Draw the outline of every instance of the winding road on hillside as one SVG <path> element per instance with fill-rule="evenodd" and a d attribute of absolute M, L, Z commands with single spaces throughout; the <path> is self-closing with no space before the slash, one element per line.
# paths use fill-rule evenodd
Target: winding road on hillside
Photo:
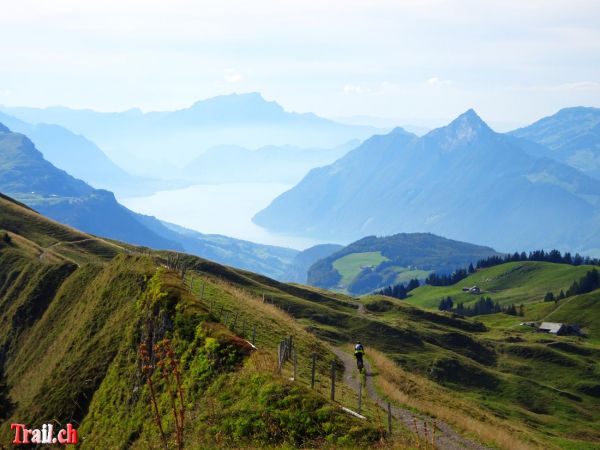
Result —
<path fill-rule="evenodd" d="M 468 439 L 462 436 L 455 431 L 446 423 L 436 419 L 435 422 L 436 429 L 435 438 L 435 444 L 436 448 L 444 450 L 490 450 L 483 445 Z M 431 427 L 433 420 L 425 418 L 407 409 L 392 405 L 392 415 L 403 423 L 410 430 L 414 430 L 415 422 L 420 438 L 431 442 L 432 438 L 431 431 Z M 342 360 L 345 369 L 343 378 L 346 385 L 358 392 L 358 385 L 357 370 L 355 370 L 355 358 L 339 347 L 335 347 L 331 350 Z M 376 375 L 371 369 L 370 364 L 365 360 L 366 380 L 366 392 L 369 398 L 385 410 L 387 410 L 387 402 L 378 394 L 373 380 Z M 426 422 L 429 429 L 427 431 Z"/>

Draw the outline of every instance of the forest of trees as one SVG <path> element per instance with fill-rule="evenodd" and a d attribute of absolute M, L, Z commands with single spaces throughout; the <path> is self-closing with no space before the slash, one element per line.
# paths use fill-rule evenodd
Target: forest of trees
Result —
<path fill-rule="evenodd" d="M 400 299 L 404 299 L 408 297 L 408 293 L 412 290 L 420 286 L 420 283 L 418 279 L 411 279 L 406 286 L 402 283 L 395 285 L 387 287 L 376 292 L 377 295 L 383 295 Z"/>
<path fill-rule="evenodd" d="M 455 284 L 465 278 L 470 274 L 474 273 L 476 271 L 471 263 L 468 269 L 459 269 L 454 272 L 450 274 L 441 274 L 431 273 L 425 281 L 425 283 L 434 286 L 447 286 Z"/>
<path fill-rule="evenodd" d="M 453 298 L 449 296 L 441 299 L 438 309 L 441 311 L 446 311 L 453 312 L 460 315 L 467 316 L 472 316 L 498 313 L 502 312 L 510 315 L 519 316 L 524 316 L 524 306 L 520 305 L 518 308 L 513 304 L 503 308 L 496 299 L 495 303 L 490 297 L 482 297 L 471 306 L 465 306 L 463 302 L 458 303 L 456 307 Z"/>
<path fill-rule="evenodd" d="M 484 268 L 491 267 L 505 263 L 510 262 L 529 261 L 548 262 L 573 265 L 577 266 L 582 265 L 591 265 L 600 266 L 600 259 L 596 258 L 584 257 L 578 254 L 572 255 L 568 252 L 563 254 L 557 250 L 552 250 L 547 252 L 543 250 L 536 250 L 528 254 L 524 252 L 519 253 L 517 252 L 503 256 L 493 256 L 477 261 L 476 268 Z"/>

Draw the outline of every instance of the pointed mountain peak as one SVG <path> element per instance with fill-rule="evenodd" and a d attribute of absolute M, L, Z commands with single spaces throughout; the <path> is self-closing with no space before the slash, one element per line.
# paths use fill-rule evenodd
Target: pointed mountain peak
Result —
<path fill-rule="evenodd" d="M 448 128 L 463 128 L 467 127 L 472 129 L 487 130 L 491 130 L 488 126 L 473 109 L 470 109 L 460 115 L 448 125 Z"/>
<path fill-rule="evenodd" d="M 448 134 L 453 134 L 460 138 L 473 137 L 490 133 L 494 133 L 491 129 L 480 117 L 473 109 L 469 109 L 464 113 L 460 115 L 444 128 Z"/>
<path fill-rule="evenodd" d="M 450 150 L 463 144 L 470 143 L 482 137 L 494 134 L 493 130 L 481 119 L 473 109 L 470 109 L 459 116 L 446 126 L 432 131 L 426 136 L 430 139 L 440 140 L 439 145 L 446 150 Z"/>

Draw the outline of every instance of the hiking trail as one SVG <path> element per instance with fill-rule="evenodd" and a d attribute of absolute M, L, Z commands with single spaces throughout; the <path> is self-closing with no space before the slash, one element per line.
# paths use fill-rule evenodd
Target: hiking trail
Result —
<path fill-rule="evenodd" d="M 414 431 L 415 421 L 420 438 L 431 442 L 432 436 L 431 426 L 428 427 L 426 437 L 426 432 L 425 421 L 430 425 L 435 422 L 436 431 L 435 434 L 435 444 L 436 448 L 446 450 L 489 450 L 489 448 L 483 445 L 462 436 L 455 431 L 446 423 L 438 419 L 434 420 L 415 413 L 409 410 L 392 404 L 391 408 L 393 416 L 401 421 L 409 430 Z M 339 347 L 332 347 L 332 351 L 341 359 L 344 365 L 344 372 L 343 379 L 345 384 L 357 392 L 358 390 L 358 373 L 354 356 Z M 362 389 L 370 399 L 385 410 L 387 410 L 387 401 L 382 398 L 377 391 L 373 379 L 377 374 L 373 372 L 368 361 L 365 358 L 364 362 L 366 374 L 366 384 Z"/>

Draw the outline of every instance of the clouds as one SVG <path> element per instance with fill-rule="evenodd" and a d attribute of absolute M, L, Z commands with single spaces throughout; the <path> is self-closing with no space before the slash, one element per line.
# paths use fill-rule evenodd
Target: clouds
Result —
<path fill-rule="evenodd" d="M 431 78 L 427 79 L 427 84 L 431 86 L 447 86 L 452 84 L 452 81 L 450 80 L 441 79 L 440 77 L 429 77 Z"/>
<path fill-rule="evenodd" d="M 239 83 L 244 80 L 244 76 L 242 74 L 230 69 L 228 70 L 227 70 L 223 78 L 228 83 L 234 84 Z"/>
<path fill-rule="evenodd" d="M 592 93 L 587 101 L 595 101 L 595 84 L 600 80 L 600 8 L 596 0 L 523 0 L 518 2 L 467 0 L 333 0 L 326 2 L 312 0 L 281 2 L 258 0 L 251 2 L 238 0 L 210 1 L 177 0 L 167 3 L 154 0 L 52 1 L 23 0 L 5 3 L 0 20 L 0 87 L 11 91 L 10 103 L 42 106 L 56 104 L 121 110 L 133 106 L 156 109 L 186 106 L 199 99 L 236 90 L 260 91 L 295 111 L 312 111 L 331 116 L 358 114 L 393 117 L 434 116 L 450 117 L 467 106 L 489 111 L 491 118 L 527 120 L 537 117 L 541 106 L 549 111 L 581 101 L 583 93 Z"/>

